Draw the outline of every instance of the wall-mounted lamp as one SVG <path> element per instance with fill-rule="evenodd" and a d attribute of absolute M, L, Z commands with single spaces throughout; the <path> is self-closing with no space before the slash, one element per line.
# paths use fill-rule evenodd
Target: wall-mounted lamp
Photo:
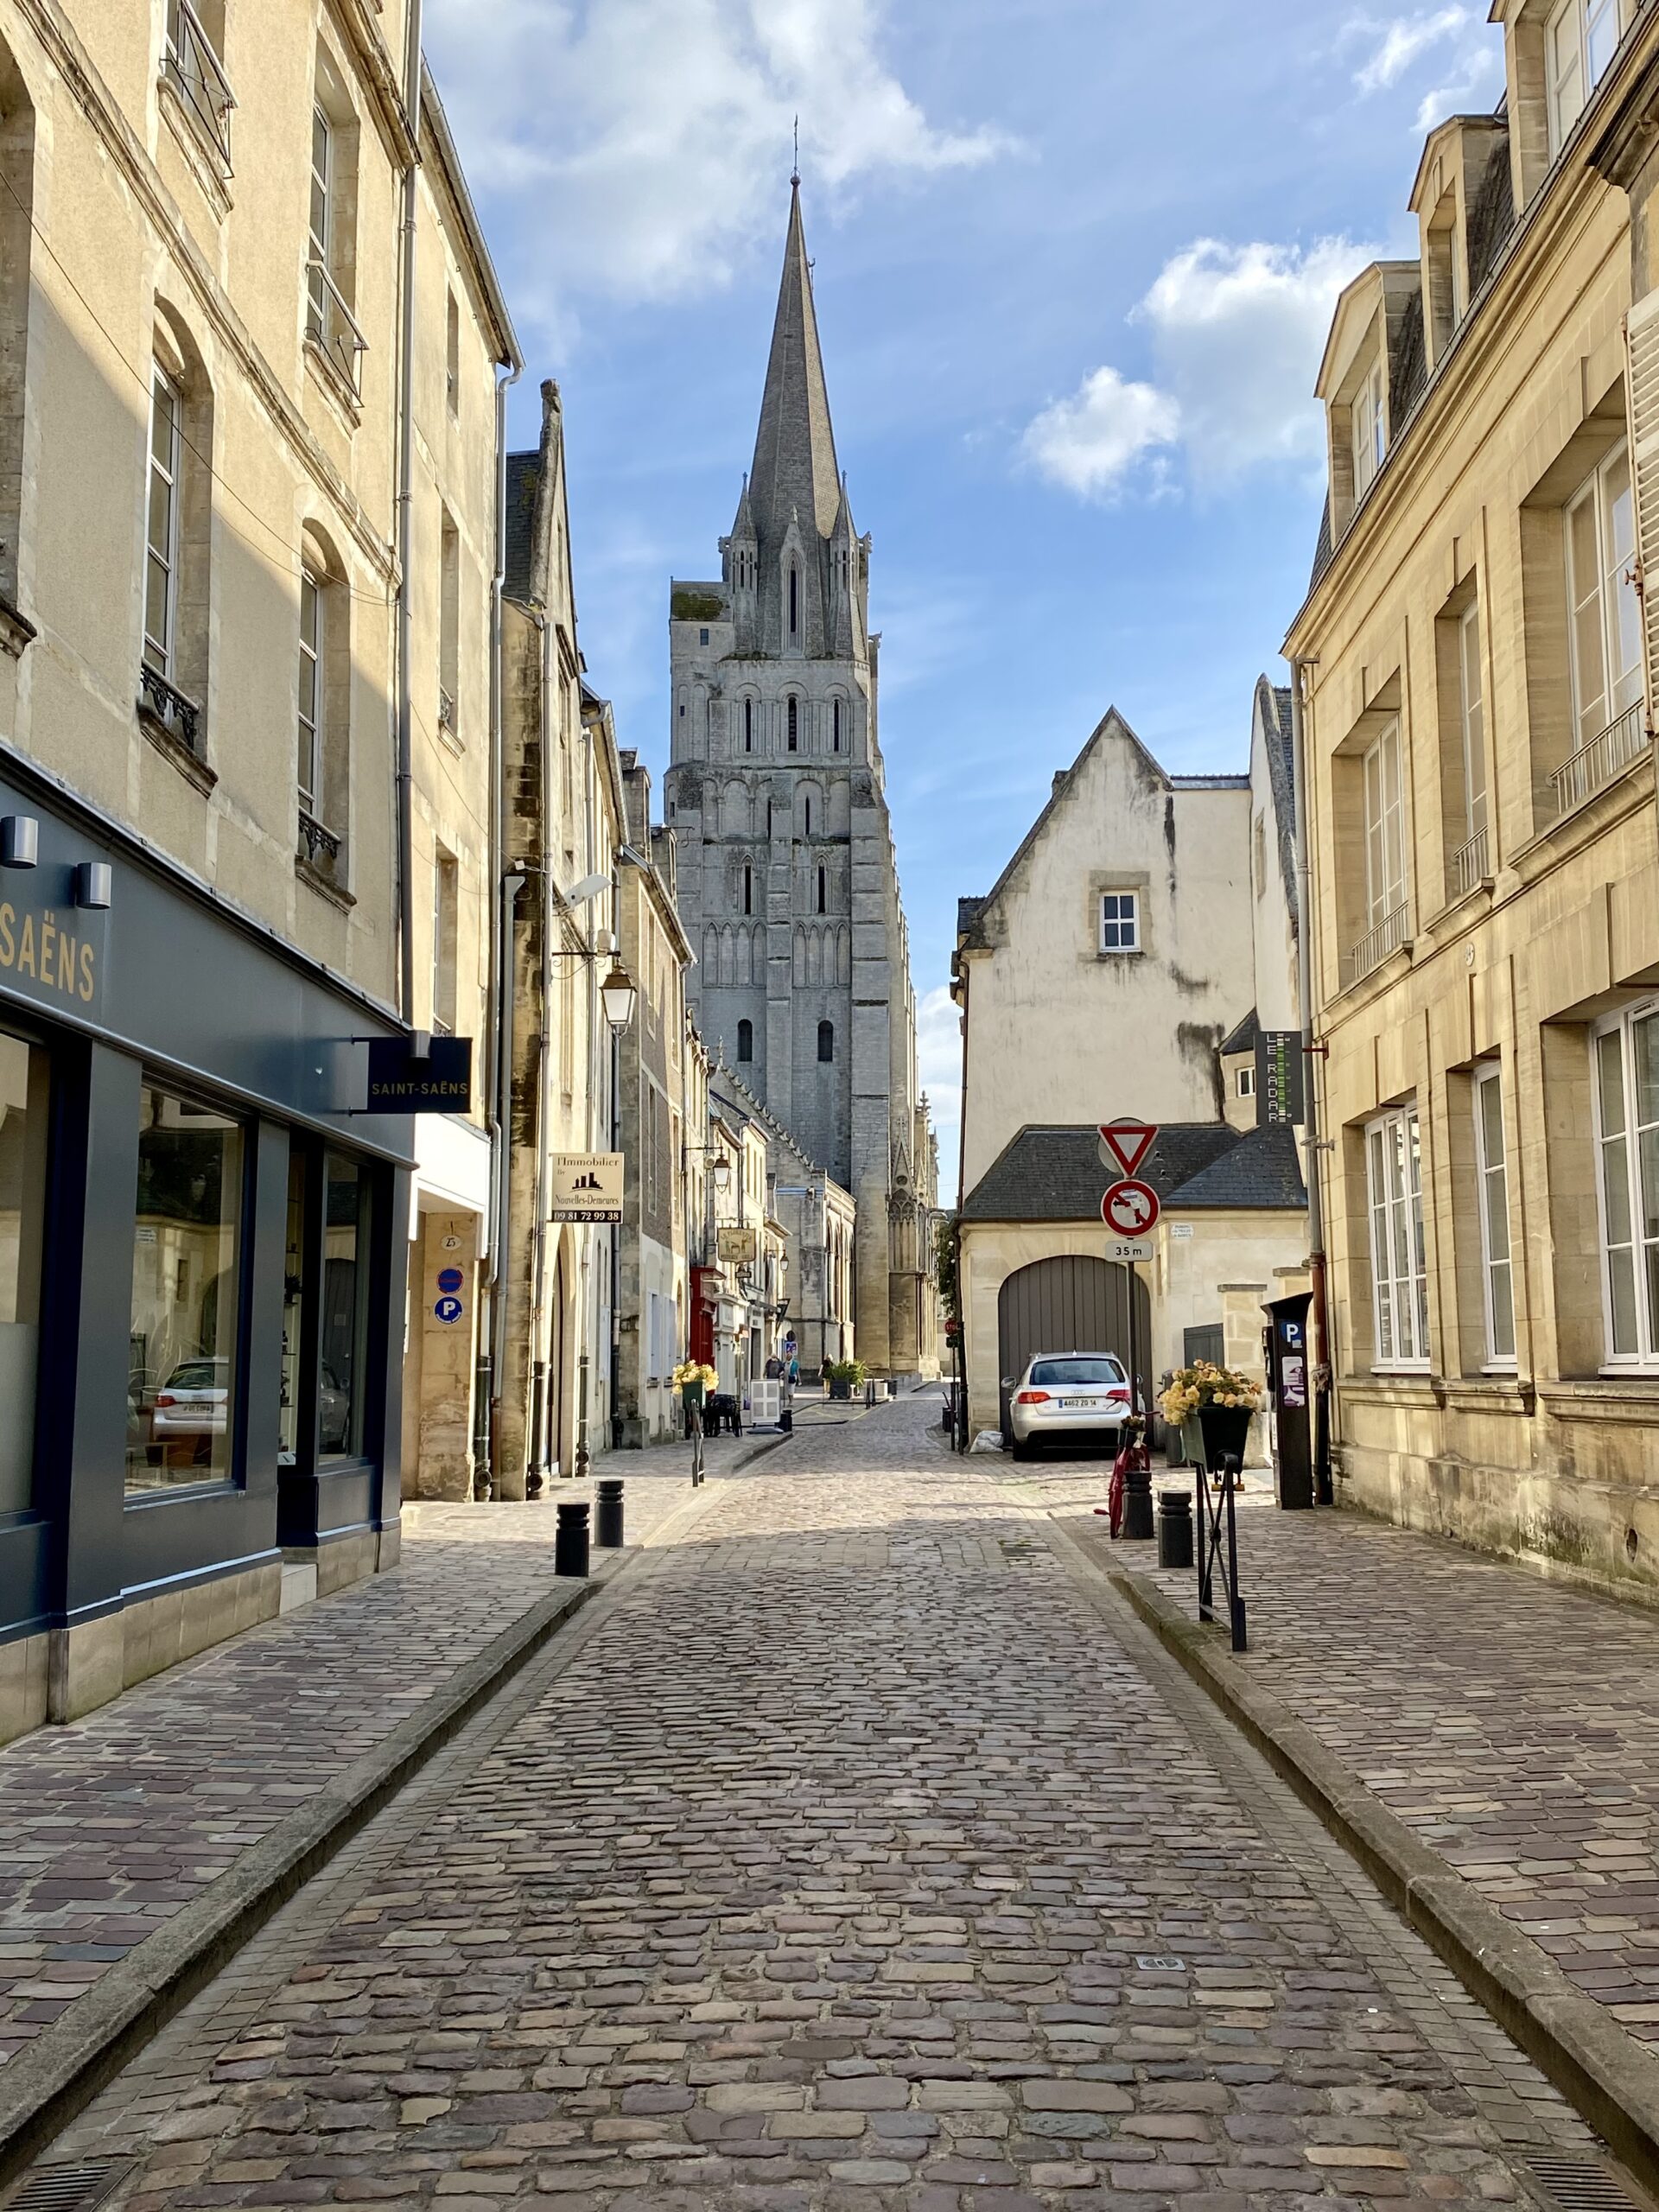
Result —
<path fill-rule="evenodd" d="M 73 876 L 73 900 L 78 908 L 105 911 L 112 905 L 112 868 L 109 863 L 89 861 L 77 864 Z"/>
<path fill-rule="evenodd" d="M 38 864 L 39 823 L 35 818 L 20 815 L 0 817 L 0 866 L 16 869 L 31 869 Z"/>
<path fill-rule="evenodd" d="M 618 964 L 601 985 L 600 995 L 606 1017 L 617 1035 L 627 1028 L 632 1020 L 637 998 L 636 988 L 626 971 Z"/>

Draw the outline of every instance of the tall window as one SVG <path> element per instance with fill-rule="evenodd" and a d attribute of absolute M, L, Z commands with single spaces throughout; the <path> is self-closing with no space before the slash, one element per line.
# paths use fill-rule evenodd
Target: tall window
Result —
<path fill-rule="evenodd" d="M 319 1332 L 320 1453 L 323 1457 L 361 1457 L 369 1441 L 366 1395 L 370 1375 L 369 1341 L 370 1299 L 369 1256 L 372 1249 L 372 1192 L 369 1179 L 352 1157 L 331 1152 L 327 1155 L 324 1175 L 323 1274 Z"/>
<path fill-rule="evenodd" d="M 0 1030 L 0 1514 L 25 1511 L 32 1505 L 37 1367 L 41 1331 L 40 1292 L 48 1189 L 48 1059 L 45 1051 L 18 1036 Z"/>
<path fill-rule="evenodd" d="M 1404 907 L 1407 895 L 1402 777 L 1400 726 L 1397 718 L 1390 721 L 1363 757 L 1368 928 L 1374 930 Z"/>
<path fill-rule="evenodd" d="M 432 1025 L 435 1033 L 448 1036 L 454 1033 L 457 1013 L 458 864 L 454 857 L 440 847 L 435 853 L 434 873 L 434 906 Z"/>
<path fill-rule="evenodd" d="M 1465 839 L 1471 841 L 1485 833 L 1488 818 L 1484 691 L 1478 601 L 1474 601 L 1464 613 L 1458 625 L 1460 735 L 1464 785 Z"/>
<path fill-rule="evenodd" d="M 1508 1179 L 1500 1071 L 1496 1065 L 1478 1071 L 1474 1085 L 1476 1155 L 1479 1183 L 1487 1364 L 1512 1365 L 1516 1356 L 1508 1202 Z"/>
<path fill-rule="evenodd" d="M 226 1479 L 233 1474 L 240 1308 L 240 1250 L 245 1147 L 242 1125 L 217 1111 L 149 1084 L 141 1090 L 137 1176 L 133 1238 L 125 1485 L 130 1491 Z"/>
<path fill-rule="evenodd" d="M 1102 954 L 1136 952 L 1140 950 L 1138 893 L 1132 892 L 1103 893 L 1100 900 L 1099 950 Z"/>
<path fill-rule="evenodd" d="M 753 912 L 753 870 L 751 865 L 745 863 L 742 873 L 742 912 L 747 916 Z"/>
<path fill-rule="evenodd" d="M 739 1021 L 737 1039 L 737 1057 L 740 1064 L 752 1063 L 753 1056 L 753 1027 L 751 1020 L 745 1019 Z"/>
<path fill-rule="evenodd" d="M 804 834 L 810 838 L 812 834 L 812 801 L 810 796 L 804 799 Z"/>
<path fill-rule="evenodd" d="M 838 753 L 842 750 L 842 701 L 836 696 L 832 703 L 832 749 Z"/>
<path fill-rule="evenodd" d="M 460 734 L 458 715 L 461 577 L 461 551 L 459 530 L 447 509 L 442 516 L 440 556 L 440 654 L 438 715 L 439 726 L 454 735 Z"/>
<path fill-rule="evenodd" d="M 1561 0 L 1548 21 L 1546 36 L 1546 63 L 1550 153 L 1553 156 L 1560 149 L 1613 56 L 1621 35 L 1621 0 Z M 1623 0 L 1625 21 L 1634 14 L 1635 0 Z"/>
<path fill-rule="evenodd" d="M 1421 1136 L 1417 1109 L 1413 1105 L 1389 1112 L 1370 1124 L 1366 1130 L 1375 1355 L 1377 1366 L 1423 1365 L 1428 1362 L 1428 1319 L 1421 1185 Z"/>
<path fill-rule="evenodd" d="M 310 334 L 319 343 L 326 343 L 329 321 L 328 276 L 334 255 L 335 147 L 333 124 L 321 104 L 314 104 L 310 182 L 308 283 Z"/>
<path fill-rule="evenodd" d="M 827 912 L 827 868 L 821 864 L 817 869 L 817 910 L 821 915 Z"/>
<path fill-rule="evenodd" d="M 827 1020 L 819 1022 L 817 1032 L 817 1058 L 820 1064 L 832 1064 L 835 1057 L 835 1035 L 833 1024 Z"/>
<path fill-rule="evenodd" d="M 301 579 L 298 685 L 298 795 L 302 810 L 315 818 L 320 816 L 323 782 L 325 600 L 323 579 L 308 565 L 302 568 Z"/>
<path fill-rule="evenodd" d="M 1364 493 L 1380 467 L 1386 453 L 1387 434 L 1383 364 L 1380 359 L 1369 370 L 1352 404 L 1352 432 L 1355 499 Z"/>
<path fill-rule="evenodd" d="M 152 377 L 147 533 L 147 569 L 143 656 L 145 662 L 170 683 L 175 677 L 178 599 L 182 400 L 174 379 L 156 363 Z"/>
<path fill-rule="evenodd" d="M 1628 451 L 1622 444 L 1602 463 L 1574 497 L 1566 512 L 1573 688 L 1577 748 L 1584 747 L 1616 721 L 1642 695 L 1640 606 L 1635 586 L 1635 525 Z"/>
<path fill-rule="evenodd" d="M 306 282 L 308 338 L 357 398 L 360 397 L 360 359 L 367 343 L 353 314 L 358 135 L 350 105 L 327 54 L 320 48 L 317 61 L 317 90 L 313 106 Z"/>
<path fill-rule="evenodd" d="M 799 572 L 792 564 L 788 572 L 787 597 L 788 631 L 791 640 L 798 635 L 799 625 Z"/>
<path fill-rule="evenodd" d="M 1600 1222 L 1608 1363 L 1650 1365 L 1659 1361 L 1659 1007 L 1650 1006 L 1623 1014 L 1594 1037 L 1598 1144 L 1600 1158 Z"/>
<path fill-rule="evenodd" d="M 743 744 L 745 753 L 752 753 L 753 749 L 753 701 L 752 697 L 746 696 L 743 702 Z"/>
<path fill-rule="evenodd" d="M 452 416 L 458 415 L 460 379 L 460 319 L 459 302 L 452 289 L 448 294 L 446 334 L 446 391 L 448 410 Z"/>
<path fill-rule="evenodd" d="M 791 752 L 798 751 L 799 728 L 798 701 L 795 695 L 790 695 L 786 705 L 786 739 L 787 749 Z"/>

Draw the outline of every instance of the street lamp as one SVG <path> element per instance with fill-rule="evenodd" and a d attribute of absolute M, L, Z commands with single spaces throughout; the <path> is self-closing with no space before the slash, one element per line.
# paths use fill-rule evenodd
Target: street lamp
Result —
<path fill-rule="evenodd" d="M 600 994 L 606 1016 L 613 1032 L 619 1037 L 632 1023 L 636 1007 L 638 995 L 636 987 L 626 970 L 619 964 L 613 967 L 601 986 Z"/>
<path fill-rule="evenodd" d="M 715 1159 L 710 1172 L 715 1189 L 723 1193 L 730 1185 L 732 1172 L 730 1162 L 723 1157 Z"/>

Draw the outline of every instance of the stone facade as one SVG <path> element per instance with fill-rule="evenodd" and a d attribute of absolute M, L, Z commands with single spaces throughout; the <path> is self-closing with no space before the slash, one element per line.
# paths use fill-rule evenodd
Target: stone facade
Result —
<path fill-rule="evenodd" d="M 1339 1477 L 1345 1497 L 1377 1512 L 1632 1592 L 1659 1595 L 1659 1504 L 1650 1486 L 1653 1425 L 1659 1417 L 1650 1169 L 1631 1135 L 1654 1118 L 1640 1062 L 1659 956 L 1651 683 L 1655 595 L 1638 596 L 1659 526 L 1652 470 L 1653 234 L 1659 21 L 1626 8 L 1627 35 L 1575 116 L 1545 86 L 1541 11 L 1500 0 L 1510 89 L 1498 115 L 1452 119 L 1428 137 L 1410 203 L 1421 223 L 1421 258 L 1362 275 L 1340 302 L 1319 382 L 1329 424 L 1332 497 L 1313 582 L 1286 650 L 1305 662 L 1318 1018 L 1325 1046 L 1323 1113 Z M 1372 1228 L 1392 1209 L 1408 1277 Z M 1421 1204 L 1395 1198 L 1400 1160 L 1413 1160 Z"/>
<path fill-rule="evenodd" d="M 664 785 L 666 817 L 681 838 L 680 905 L 700 964 L 692 979 L 698 1022 L 712 1052 L 729 1062 L 810 1161 L 852 1193 L 857 1207 L 855 1306 L 860 1353 L 878 1371 L 910 1374 L 937 1364 L 925 1288 L 932 1206 L 931 1147 L 917 1079 L 914 1000 L 878 733 L 879 641 L 868 629 L 870 539 L 857 533 L 836 461 L 797 191 L 754 459 L 715 582 L 673 583 L 671 606 L 671 763 Z"/>

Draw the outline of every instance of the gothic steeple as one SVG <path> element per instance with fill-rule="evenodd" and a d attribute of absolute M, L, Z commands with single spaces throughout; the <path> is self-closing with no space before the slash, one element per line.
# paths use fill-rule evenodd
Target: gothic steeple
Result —
<path fill-rule="evenodd" d="M 822 573 L 821 550 L 834 531 L 842 497 L 804 234 L 798 178 L 793 180 L 784 266 L 748 493 L 749 505 L 760 541 L 763 612 L 781 607 L 782 586 L 775 574 L 793 524 L 806 557 L 803 583 L 810 582 L 814 600 L 819 597 Z"/>

